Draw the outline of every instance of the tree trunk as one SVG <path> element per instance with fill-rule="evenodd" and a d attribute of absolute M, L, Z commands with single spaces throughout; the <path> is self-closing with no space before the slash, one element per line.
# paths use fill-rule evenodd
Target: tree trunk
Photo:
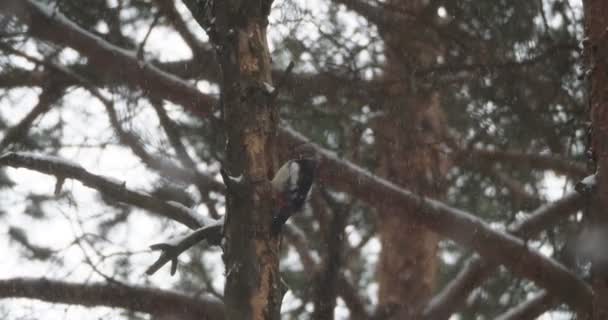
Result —
<path fill-rule="evenodd" d="M 380 30 L 384 39 L 387 62 L 384 75 L 387 82 L 386 93 L 387 98 L 383 108 L 384 116 L 379 118 L 375 130 L 379 161 L 379 174 L 395 183 L 422 195 L 440 198 L 443 192 L 440 187 L 447 169 L 446 163 L 438 147 L 444 132 L 444 117 L 440 109 L 438 96 L 429 88 L 409 83 L 404 76 L 412 73 L 413 68 L 427 66 L 435 62 L 437 50 L 429 45 L 429 39 L 416 34 L 408 34 L 408 18 L 404 16 L 400 25 Z M 437 267 L 437 246 L 439 239 L 437 235 L 424 227 L 413 224 L 405 218 L 407 210 L 419 210 L 415 207 L 380 207 L 378 228 L 382 249 L 379 259 L 377 274 L 379 285 L 379 298 L 378 316 L 394 319 L 415 319 L 421 308 L 430 299 L 436 281 Z M 397 12 L 417 13 L 423 9 L 423 1 L 393 0 L 388 2 L 387 6 L 394 7 Z"/>
<path fill-rule="evenodd" d="M 227 145 L 225 167 L 232 178 L 227 183 L 227 215 L 225 227 L 225 238 L 224 259 L 226 268 L 225 302 L 228 319 L 279 319 L 282 295 L 281 291 L 278 260 L 279 248 L 278 238 L 270 236 L 270 229 L 273 204 L 272 192 L 269 180 L 275 168 L 277 113 L 272 104 L 271 85 L 271 61 L 266 37 L 267 17 L 272 1 L 234 0 L 234 1 L 214 1 L 215 30 L 212 34 L 222 72 L 222 89 L 221 98 L 223 118 L 227 132 Z"/>
<path fill-rule="evenodd" d="M 590 249 L 592 264 L 592 284 L 595 294 L 593 304 L 592 318 L 596 320 L 603 319 L 608 319 L 608 254 L 606 254 L 605 246 L 608 241 L 608 216 L 606 210 L 608 206 L 608 18 L 608 2 L 604 0 L 584 0 L 586 38 L 584 42 L 587 67 L 589 71 L 590 95 L 591 135 L 591 153 L 597 169 L 596 175 L 597 183 L 595 191 L 592 195 L 591 203 L 587 217 L 590 221 L 587 235 L 591 235 L 584 245 Z"/>

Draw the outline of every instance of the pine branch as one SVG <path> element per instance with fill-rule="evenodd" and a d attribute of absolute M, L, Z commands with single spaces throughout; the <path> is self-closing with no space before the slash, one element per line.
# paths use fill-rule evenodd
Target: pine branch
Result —
<path fill-rule="evenodd" d="M 59 303 L 86 306 L 90 307 L 103 306 L 119 308 L 156 315 L 180 315 L 187 319 L 201 319 L 220 320 L 225 319 L 223 302 L 211 297 L 203 297 L 193 298 L 177 292 L 133 286 L 118 285 L 97 283 L 83 284 L 72 283 L 41 278 L 13 278 L 0 280 L 0 298 L 29 298 L 54 303 Z"/>
<path fill-rule="evenodd" d="M 155 198 L 146 193 L 128 189 L 125 182 L 94 174 L 77 164 L 62 158 L 51 156 L 46 156 L 23 152 L 11 152 L 0 156 L 0 166 L 8 166 L 16 168 L 25 168 L 54 176 L 60 181 L 66 179 L 72 179 L 80 181 L 84 185 L 94 189 L 103 194 L 121 202 L 154 212 L 164 217 L 181 223 L 192 229 L 197 229 L 203 226 L 211 224 L 211 221 L 206 221 L 191 210 L 178 203 L 166 202 Z"/>

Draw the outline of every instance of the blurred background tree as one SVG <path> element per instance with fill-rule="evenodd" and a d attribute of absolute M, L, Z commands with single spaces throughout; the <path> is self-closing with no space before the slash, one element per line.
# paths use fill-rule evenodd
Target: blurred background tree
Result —
<path fill-rule="evenodd" d="M 569 191 L 588 171 L 585 70 L 582 65 L 583 5 L 579 1 L 543 0 L 536 1 L 358 0 L 308 1 L 276 0 L 272 5 L 268 30 L 281 127 L 294 129 L 318 145 L 396 185 L 475 214 L 494 229 L 513 232 L 524 239 L 528 248 L 568 267 L 580 279 L 588 278 L 588 263 L 577 255 L 580 230 L 584 229 L 581 197 Z M 219 171 L 225 155 L 225 127 L 218 120 L 220 71 L 212 42 L 214 19 L 209 13 L 214 1 L 140 1 L 10 0 L 0 5 L 0 148 L 2 152 L 23 151 L 65 158 L 93 172 L 117 179 L 125 188 L 147 192 L 158 200 L 193 208 L 200 215 L 216 220 L 225 214 L 225 203 Z M 414 223 L 410 219 L 420 208 L 371 203 L 323 178 L 317 180 L 308 208 L 290 221 L 282 245 L 281 273 L 290 290 L 283 299 L 282 314 L 285 318 L 344 319 L 446 319 L 455 314 L 457 319 L 533 319 L 540 315 L 571 318 L 575 309 L 557 294 L 550 294 L 531 281 L 482 260 L 471 247 L 457 245 L 430 222 Z M 183 226 L 154 215 L 110 192 L 83 188 L 70 180 L 53 195 L 54 178 L 24 170 L 6 169 L 0 175 L 2 237 L 10 241 L 1 247 L 7 259 L 0 263 L 0 297 L 9 298 L 0 302 L 7 319 L 36 318 L 51 311 L 59 317 L 82 318 L 91 307 L 96 317 L 137 319 L 151 315 L 154 319 L 220 317 L 225 273 L 220 248 L 203 243 L 181 254 L 177 276 L 171 278 L 164 268 L 150 278 L 142 273 L 155 259 L 146 246 L 188 232 Z M 521 227 L 521 222 L 540 213 L 550 217 Z M 14 297 L 25 297 L 53 303 L 49 304 Z M 41 282 L 40 276 L 57 282 Z"/>

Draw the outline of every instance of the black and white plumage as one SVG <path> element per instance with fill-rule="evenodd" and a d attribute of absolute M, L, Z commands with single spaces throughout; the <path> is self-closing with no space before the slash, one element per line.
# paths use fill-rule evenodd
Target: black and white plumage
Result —
<path fill-rule="evenodd" d="M 271 229 L 274 234 L 278 234 L 285 223 L 290 216 L 302 209 L 310 191 L 314 177 L 317 164 L 317 160 L 313 159 L 301 158 L 287 161 L 277 172 L 271 182 L 274 189 L 277 194 L 277 209 L 273 218 Z"/>

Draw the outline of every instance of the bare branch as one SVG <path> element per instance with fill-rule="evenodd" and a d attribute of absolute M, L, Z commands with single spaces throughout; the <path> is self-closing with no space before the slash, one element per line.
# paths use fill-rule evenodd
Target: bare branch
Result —
<path fill-rule="evenodd" d="M 319 271 L 318 268 L 316 259 L 312 256 L 311 251 L 312 250 L 309 246 L 304 232 L 293 224 L 285 224 L 285 233 L 284 233 L 291 245 L 293 245 L 300 258 L 306 273 L 311 276 Z M 344 274 L 338 274 L 337 279 L 337 292 L 342 297 L 351 313 L 351 319 L 361 320 L 369 318 L 369 313 L 366 309 L 367 303 L 360 296 L 355 286 L 346 278 Z"/>
<path fill-rule="evenodd" d="M 207 221 L 188 208 L 178 203 L 163 201 L 144 193 L 127 189 L 125 182 L 116 181 L 113 179 L 90 173 L 79 165 L 57 157 L 43 156 L 26 153 L 14 153 L 10 152 L 0 157 L 0 164 L 18 168 L 21 167 L 56 176 L 58 181 L 63 181 L 67 178 L 75 179 L 96 190 L 119 201 L 158 213 L 163 216 L 181 223 L 193 229 L 198 230 L 175 242 L 152 245 L 152 250 L 162 250 L 161 256 L 146 272 L 152 274 L 169 261 L 173 261 L 172 272 L 174 275 L 177 262 L 177 257 L 183 252 L 201 241 L 205 240 L 214 245 L 219 245 L 222 237 L 223 220 L 217 221 Z"/>
<path fill-rule="evenodd" d="M 145 193 L 128 189 L 125 182 L 119 181 L 114 179 L 91 173 L 79 165 L 58 157 L 44 156 L 21 152 L 17 153 L 11 152 L 0 156 L 0 166 L 9 166 L 17 168 L 25 168 L 54 176 L 60 179 L 71 179 L 78 180 L 86 186 L 94 189 L 116 200 L 141 208 L 154 212 L 160 215 L 183 224 L 192 229 L 197 229 L 212 222 L 205 221 L 191 210 L 178 203 L 166 202 L 157 199 Z"/>
<path fill-rule="evenodd" d="M 48 73 L 44 71 L 34 70 L 28 70 L 18 67 L 7 68 L 0 73 L 0 88 L 8 89 L 13 88 L 24 87 L 41 86 L 45 83 L 47 83 Z"/>
<path fill-rule="evenodd" d="M 169 117 L 161 102 L 153 100 L 151 102 L 158 116 L 160 123 L 166 134 L 182 165 L 188 169 L 193 177 L 194 181 L 193 181 L 199 191 L 203 201 L 205 202 L 211 216 L 216 219 L 220 217 L 212 201 L 209 196 L 209 191 L 223 191 L 223 186 L 214 179 L 207 175 L 201 173 L 196 166 L 196 163 L 188 153 L 185 146 L 182 141 L 182 137 L 179 129 Z M 130 146 L 134 143 L 139 143 L 136 141 L 131 141 Z M 118 127 L 121 125 L 116 123 L 114 126 Z"/>
<path fill-rule="evenodd" d="M 546 291 L 542 291 L 542 292 L 522 303 L 508 310 L 504 313 L 495 318 L 495 320 L 532 320 L 537 319 L 541 315 L 550 309 L 558 305 L 560 303 L 555 298 L 549 295 Z"/>
<path fill-rule="evenodd" d="M 208 191 L 222 192 L 225 188 L 222 184 L 211 177 L 201 173 L 196 168 L 194 161 L 190 159 L 179 139 L 179 135 L 176 128 L 170 120 L 162 108 L 163 113 L 159 115 L 160 120 L 172 142 L 177 148 L 178 152 L 185 160 L 189 160 L 186 163 L 190 170 L 185 170 L 165 160 L 150 155 L 140 143 L 138 138 L 135 135 L 123 130 L 112 102 L 104 97 L 90 80 L 62 66 L 49 61 L 44 61 L 12 49 L 11 52 L 19 55 L 35 63 L 43 65 L 64 78 L 84 87 L 100 100 L 105 107 L 109 118 L 110 123 L 115 130 L 121 142 L 131 148 L 133 152 L 149 167 L 164 174 L 167 174 L 178 180 L 196 184 L 203 195 Z M 26 117 L 25 121 L 30 119 Z M 191 171 L 195 172 L 194 176 Z"/>
<path fill-rule="evenodd" d="M 28 257 L 34 259 L 41 260 L 45 260 L 50 258 L 54 252 L 53 250 L 46 247 L 40 246 L 31 242 L 26 233 L 22 228 L 11 226 L 8 230 L 8 234 L 10 239 L 20 244 L 24 248 L 28 250 Z"/>
<path fill-rule="evenodd" d="M 164 243 L 155 244 L 149 247 L 153 250 L 157 250 L 161 251 L 161 254 L 157 261 L 146 270 L 147 275 L 152 275 L 157 271 L 165 264 L 170 261 L 172 262 L 171 269 L 171 275 L 175 274 L 177 267 L 177 260 L 179 255 L 203 240 L 207 240 L 211 244 L 220 245 L 222 237 L 222 229 L 225 221 L 222 219 L 214 223 L 203 227 L 202 227 L 187 235 Z"/>
<path fill-rule="evenodd" d="M 190 48 L 195 58 L 200 57 L 200 54 L 206 51 L 209 51 L 202 42 L 198 40 L 193 32 L 191 32 L 183 18 L 180 14 L 175 7 L 175 0 L 155 0 L 155 2 L 161 12 L 168 18 L 182 38 Z M 216 69 L 216 74 L 218 71 Z"/>
<path fill-rule="evenodd" d="M 160 18 L 161 14 L 160 12 L 157 12 L 154 17 L 153 21 L 149 27 L 147 32 L 137 49 L 136 53 L 136 57 L 141 60 L 143 59 L 144 55 L 144 49 L 148 39 L 153 30 L 156 26 L 157 25 Z"/>
<path fill-rule="evenodd" d="M 175 150 L 180 161 L 183 165 L 189 169 L 196 169 L 196 165 L 194 161 L 190 156 L 187 151 L 185 146 L 181 140 L 181 134 L 178 128 L 169 117 L 161 102 L 152 100 L 152 103 L 160 122 L 171 144 Z"/>
<path fill-rule="evenodd" d="M 72 304 L 92 307 L 97 306 L 104 306 L 121 308 L 156 315 L 174 314 L 179 315 L 197 315 L 199 319 L 221 320 L 225 318 L 223 305 L 221 301 L 212 297 L 205 297 L 193 298 L 177 292 L 140 287 L 98 283 L 86 284 L 80 284 L 51 280 L 43 278 L 13 278 L 0 281 L 0 298 L 29 298 L 54 303 Z"/>

